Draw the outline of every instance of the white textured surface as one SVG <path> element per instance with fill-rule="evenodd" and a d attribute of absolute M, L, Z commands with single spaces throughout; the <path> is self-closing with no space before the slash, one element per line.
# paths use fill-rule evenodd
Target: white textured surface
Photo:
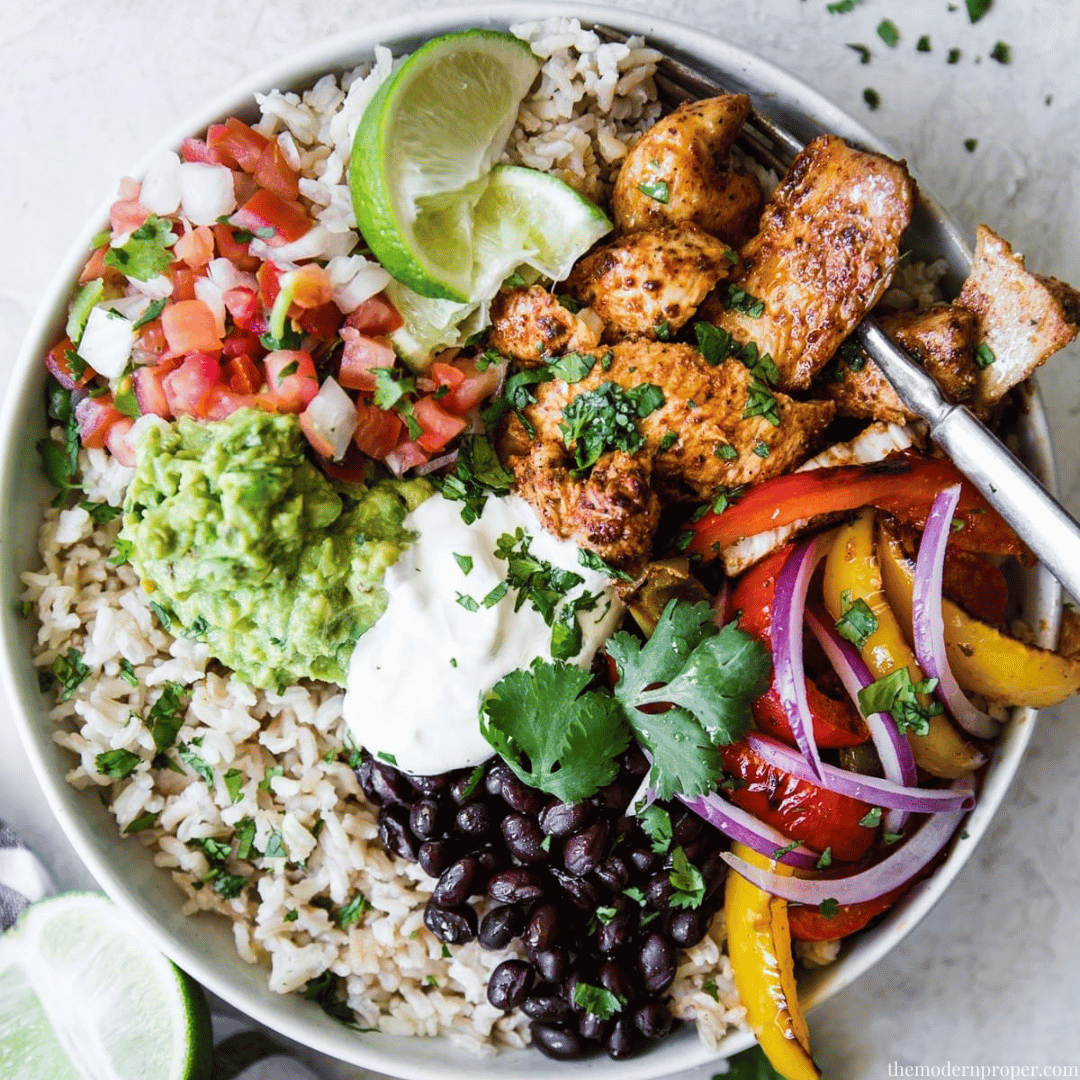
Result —
<path fill-rule="evenodd" d="M 975 27 L 945 0 L 866 0 L 851 14 L 828 14 L 825 0 L 649 0 L 623 4 L 696 25 L 787 67 L 870 124 L 913 163 L 968 232 L 984 220 L 1027 254 L 1034 269 L 1080 283 L 1080 67 L 1080 3 L 1064 0 L 996 0 L 991 13 Z M 0 229 L 5 253 L 0 268 L 0 390 L 33 310 L 71 238 L 131 163 L 196 105 L 272 60 L 348 26 L 440 4 L 397 0 L 184 0 L 171 4 L 121 0 L 0 0 L 0 123 L 8 136 L 0 162 Z M 1080 706 L 1074 703 L 1043 715 L 1008 803 L 954 886 L 922 925 L 879 966 L 813 1016 L 816 1052 L 829 1080 L 886 1077 L 890 1063 L 933 1065 L 1080 1066 L 1080 915 L 1076 899 L 1080 894 Z M 0 814 L 38 848 L 63 886 L 91 884 L 45 807 L 11 727 L 0 722 Z M 1040 376 L 1056 438 L 1063 493 L 1072 513 L 1080 515 L 1080 375 L 1075 347 Z M 898 48 L 888 49 L 873 31 L 883 17 L 893 18 L 903 34 Z M 1005 68 L 987 56 L 999 38 L 1012 45 L 1013 63 Z M 869 115 L 861 97 L 866 85 L 881 93 L 882 108 Z M 864 42 L 875 54 L 865 67 L 845 42 Z M 947 66 L 944 56 L 953 45 L 964 50 L 960 64 Z M 931 35 L 931 54 L 914 50 L 921 34 Z M 358 1078 L 359 1070 L 336 1066 L 335 1075 Z M 975 154 L 963 149 L 970 136 L 980 140 Z"/>

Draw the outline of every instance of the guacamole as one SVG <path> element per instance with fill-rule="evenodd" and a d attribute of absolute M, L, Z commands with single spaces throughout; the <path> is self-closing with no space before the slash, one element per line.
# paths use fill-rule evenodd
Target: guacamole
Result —
<path fill-rule="evenodd" d="M 347 485 L 328 480 L 305 456 L 305 441 L 296 417 L 243 408 L 222 421 L 203 423 L 184 416 L 172 424 L 150 424 L 138 436 L 136 473 L 127 491 L 120 539 L 163 621 L 173 633 L 206 641 L 212 655 L 255 686 L 279 689 L 304 677 L 345 684 L 353 643 L 382 615 L 387 603 L 382 576 L 414 536 L 401 525 L 406 514 L 433 491 L 428 481 L 420 480 Z"/>

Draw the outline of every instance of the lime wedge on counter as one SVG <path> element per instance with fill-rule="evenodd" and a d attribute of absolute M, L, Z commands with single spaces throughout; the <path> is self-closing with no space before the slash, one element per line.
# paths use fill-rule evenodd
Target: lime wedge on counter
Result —
<path fill-rule="evenodd" d="M 212 1044 L 209 1013 L 201 988 L 150 945 L 104 895 L 89 893 L 70 893 L 47 898 L 26 908 L 15 927 L 0 938 L 0 1075 L 7 1080 L 81 1080 L 88 1076 L 132 1080 L 203 1080 L 210 1075 Z"/>
<path fill-rule="evenodd" d="M 384 83 L 366 109 L 354 138 L 349 177 L 359 227 L 377 259 L 393 276 L 423 296 L 463 302 L 472 299 L 473 209 L 485 190 L 491 168 L 499 158 L 515 122 L 518 107 L 540 69 L 527 43 L 509 34 L 482 30 L 471 30 L 438 37 L 419 48 Z"/>

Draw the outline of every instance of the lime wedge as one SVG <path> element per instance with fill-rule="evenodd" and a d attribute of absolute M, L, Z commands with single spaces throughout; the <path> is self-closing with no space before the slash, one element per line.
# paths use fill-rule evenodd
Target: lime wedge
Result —
<path fill-rule="evenodd" d="M 14 929 L 0 938 L 0 1075 L 7 1080 L 80 1080 L 89 1076 L 128 1080 L 204 1080 L 210 1073 L 212 1046 L 209 1013 L 200 987 L 150 946 L 104 895 L 72 892 L 48 898 L 26 908 Z"/>
<path fill-rule="evenodd" d="M 349 177 L 359 227 L 379 262 L 396 278 L 421 295 L 464 303 L 472 299 L 473 209 L 487 185 L 490 170 L 500 156 L 514 124 L 519 104 L 540 70 L 528 44 L 509 34 L 477 29 L 436 37 L 412 54 L 381 87 L 365 111 L 354 138 Z"/>

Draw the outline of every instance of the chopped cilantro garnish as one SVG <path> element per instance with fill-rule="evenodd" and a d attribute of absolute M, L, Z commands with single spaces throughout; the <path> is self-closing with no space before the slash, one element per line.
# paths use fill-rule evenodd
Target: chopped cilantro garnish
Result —
<path fill-rule="evenodd" d="M 738 453 L 732 445 L 728 443 L 719 443 L 714 446 L 713 455 L 725 461 L 733 461 L 738 459 Z"/>
<path fill-rule="evenodd" d="M 435 480 L 443 498 L 462 502 L 461 518 L 467 524 L 473 523 L 482 512 L 489 495 L 503 496 L 509 493 L 514 480 L 513 474 L 502 465 L 490 441 L 482 435 L 463 436 L 459 446 L 457 461 L 453 472 Z"/>
<path fill-rule="evenodd" d="M 267 791 L 271 789 L 271 781 L 276 778 L 284 775 L 284 768 L 279 765 L 275 765 L 267 769 L 262 780 L 258 783 L 258 790 L 263 791 Z"/>
<path fill-rule="evenodd" d="M 603 1022 L 608 1020 L 622 1010 L 625 1001 L 607 989 L 579 981 L 574 988 L 574 1004 Z"/>
<path fill-rule="evenodd" d="M 779 404 L 776 398 L 767 385 L 755 378 L 748 389 L 746 402 L 742 415 L 742 419 L 749 419 L 756 416 L 763 416 L 773 427 L 779 427 L 781 423 L 779 412 Z"/>
<path fill-rule="evenodd" d="M 998 40 L 990 53 L 990 58 L 1006 66 L 1011 62 L 1011 50 L 1009 45 L 1004 42 Z"/>
<path fill-rule="evenodd" d="M 581 309 L 583 305 L 574 298 L 567 294 L 559 294 L 556 298 L 559 304 L 572 314 L 577 314 Z"/>
<path fill-rule="evenodd" d="M 968 138 L 964 140 L 964 148 L 970 153 L 974 153 L 978 145 L 978 140 L 975 138 Z"/>
<path fill-rule="evenodd" d="M 173 621 L 171 613 L 163 606 L 154 601 L 150 601 L 149 605 L 151 609 L 157 617 L 163 628 L 167 631 L 171 630 Z"/>
<path fill-rule="evenodd" d="M 133 323 L 133 329 L 138 329 L 158 318 L 164 310 L 167 302 L 163 299 L 157 299 L 150 302 L 143 312 Z"/>
<path fill-rule="evenodd" d="M 203 758 L 188 748 L 186 744 L 180 743 L 177 750 L 177 756 L 193 770 L 210 787 L 213 783 L 213 774 L 210 767 Z"/>
<path fill-rule="evenodd" d="M 598 358 L 591 354 L 576 352 L 571 352 L 550 361 L 546 366 L 549 377 L 560 379 L 570 384 L 575 384 L 585 378 L 596 364 Z"/>
<path fill-rule="evenodd" d="M 826 10 L 831 13 L 847 13 L 852 11 L 862 0 L 834 0 L 827 5 Z"/>
<path fill-rule="evenodd" d="M 724 292 L 723 300 L 726 308 L 746 315 L 751 318 L 761 318 L 765 310 L 764 302 L 748 293 L 738 285 L 728 285 Z"/>
<path fill-rule="evenodd" d="M 144 830 L 154 825 L 160 816 L 161 811 L 156 811 L 152 812 L 145 812 L 134 819 L 123 831 L 124 835 L 130 835 Z"/>
<path fill-rule="evenodd" d="M 862 64 L 868 64 L 872 56 L 871 50 L 864 44 L 858 43 L 848 43 L 847 47 L 857 53 Z"/>
<path fill-rule="evenodd" d="M 129 561 L 134 550 L 134 547 L 131 541 L 118 537 L 114 543 L 114 547 L 113 554 L 109 557 L 108 562 L 112 565 L 120 565 Z"/>
<path fill-rule="evenodd" d="M 40 440 L 37 445 L 42 461 L 43 469 L 49 482 L 58 489 L 58 494 L 51 505 L 58 506 L 65 502 L 72 491 L 81 489 L 82 485 L 78 483 L 78 456 L 80 445 L 79 431 L 74 409 L 70 409 L 65 427 L 65 441 L 63 446 L 47 437 Z"/>
<path fill-rule="evenodd" d="M 174 261 L 173 254 L 169 249 L 176 243 L 178 236 L 172 232 L 170 222 L 151 213 L 144 223 L 132 232 L 129 238 L 122 246 L 110 248 L 104 258 L 105 265 L 118 270 L 129 278 L 141 281 L 148 281 L 164 273 Z"/>
<path fill-rule="evenodd" d="M 868 87 L 863 90 L 863 100 L 871 111 L 877 110 L 880 106 L 881 100 L 879 93 L 874 88 Z"/>
<path fill-rule="evenodd" d="M 719 1001 L 718 987 L 715 981 L 710 979 L 705 981 L 702 985 L 702 991 L 709 995 L 714 1001 Z"/>
<path fill-rule="evenodd" d="M 992 5 L 992 0 L 966 0 L 966 8 L 971 23 L 974 24 L 984 17 L 990 9 Z"/>
<path fill-rule="evenodd" d="M 579 475 L 592 468 L 604 453 L 618 449 L 634 455 L 645 444 L 645 438 L 638 427 L 638 420 L 646 417 L 664 404 L 665 399 L 661 387 L 646 382 L 628 390 L 606 380 L 595 389 L 579 394 L 563 410 L 560 428 L 564 443 L 574 456 L 576 470 Z"/>
<path fill-rule="evenodd" d="M 122 508 L 113 506 L 107 503 L 85 501 L 80 503 L 81 507 L 87 511 L 95 524 L 105 524 L 113 520 L 122 513 Z"/>
<path fill-rule="evenodd" d="M 665 342 L 670 341 L 671 337 L 671 329 L 670 324 L 666 321 L 661 321 L 654 326 L 653 330 L 658 340 Z"/>
<path fill-rule="evenodd" d="M 693 327 L 697 342 L 699 351 L 708 364 L 715 366 L 719 364 L 731 354 L 733 342 L 729 332 L 710 323 L 700 320 L 694 322 Z"/>
<path fill-rule="evenodd" d="M 613 907 L 598 907 L 595 913 L 598 921 L 604 925 L 608 925 L 617 915 L 617 909 Z"/>
<path fill-rule="evenodd" d="M 619 580 L 628 581 L 634 580 L 632 575 L 609 564 L 593 551 L 580 547 L 578 554 L 578 562 L 585 567 Z"/>
<path fill-rule="evenodd" d="M 672 448 L 678 442 L 679 436 L 677 432 L 673 431 L 667 431 L 661 439 L 658 445 L 658 452 L 662 453 Z"/>
<path fill-rule="evenodd" d="M 884 832 L 882 837 L 883 841 L 886 845 L 890 845 L 898 841 L 903 838 L 903 833 Z"/>
<path fill-rule="evenodd" d="M 377 757 L 394 767 L 398 766 L 396 756 L 391 753 L 382 751 L 378 751 L 376 755 Z"/>
<path fill-rule="evenodd" d="M 778 860 L 800 846 L 800 841 L 796 840 L 784 846 L 773 851 L 771 857 L 774 860 Z"/>
<path fill-rule="evenodd" d="M 958 63 L 962 55 L 962 51 L 958 48 L 954 47 L 949 49 L 947 56 L 947 63 L 951 65 Z"/>
<path fill-rule="evenodd" d="M 251 856 L 256 829 L 255 823 L 251 817 L 244 817 L 237 823 L 234 835 L 237 842 L 237 849 L 236 854 L 238 859 L 246 859 Z"/>
<path fill-rule="evenodd" d="M 461 796 L 462 802 L 470 798 L 477 788 L 484 775 L 485 769 L 484 765 L 480 764 L 475 767 L 469 777 L 465 788 Z"/>
<path fill-rule="evenodd" d="M 982 341 L 977 348 L 975 354 L 975 362 L 980 369 L 984 369 L 990 366 L 994 363 L 996 358 L 994 353 L 986 343 Z"/>
<path fill-rule="evenodd" d="M 283 917 L 283 921 L 288 922 L 296 922 L 300 914 L 297 909 L 290 909 Z"/>
<path fill-rule="evenodd" d="M 896 46 L 900 39 L 900 32 L 896 25 L 890 19 L 886 18 L 880 21 L 876 29 L 877 34 L 885 44 L 891 48 Z"/>
<path fill-rule="evenodd" d="M 351 925 L 358 922 L 367 911 L 372 910 L 372 904 L 363 893 L 359 893 L 337 912 L 335 921 L 343 930 Z"/>
<path fill-rule="evenodd" d="M 289 855 L 283 841 L 283 837 L 280 830 L 276 830 L 269 835 L 266 847 L 263 853 L 263 857 L 268 858 L 285 858 Z"/>
<path fill-rule="evenodd" d="M 727 489 L 722 488 L 717 490 L 709 507 L 710 511 L 716 514 L 720 514 L 730 506 L 735 504 L 741 497 L 745 490 L 744 486 Z"/>
<path fill-rule="evenodd" d="M 761 458 L 767 458 L 771 453 L 769 446 L 763 442 L 757 442 L 752 449 L 754 454 Z"/>
<path fill-rule="evenodd" d="M 407 394 L 414 393 L 416 389 L 415 379 L 410 377 L 395 377 L 394 368 L 374 368 L 372 372 L 376 381 L 376 386 L 373 396 L 373 403 L 380 409 L 389 410 L 398 404 Z"/>
<path fill-rule="evenodd" d="M 510 276 L 505 279 L 504 286 L 513 287 L 523 287 L 527 285 L 526 280 L 519 271 L 514 271 Z"/>
<path fill-rule="evenodd" d="M 940 713 L 944 710 L 939 703 L 933 702 L 924 708 L 919 701 L 916 694 L 929 694 L 937 685 L 937 679 L 926 679 L 914 685 L 907 667 L 900 667 L 859 691 L 859 706 L 865 715 L 877 712 L 890 712 L 900 732 L 924 735 L 929 731 L 929 718 Z"/>
<path fill-rule="evenodd" d="M 832 861 L 832 851 L 831 847 L 826 847 L 819 858 L 816 864 L 816 869 L 824 869 L 831 865 Z"/>
<path fill-rule="evenodd" d="M 169 681 L 165 684 L 159 697 L 150 709 L 147 718 L 147 725 L 153 738 L 156 749 L 160 753 L 172 746 L 183 723 L 182 707 L 186 707 L 187 692 L 181 684 Z"/>
<path fill-rule="evenodd" d="M 672 907 L 685 908 L 698 908 L 703 903 L 706 887 L 703 876 L 696 866 L 688 860 L 683 847 L 676 847 L 672 853 L 672 869 L 669 876 L 669 880 L 674 890 L 670 902 Z"/>
<path fill-rule="evenodd" d="M 923 34 L 918 40 L 916 46 L 917 51 L 928 53 L 932 51 L 930 36 Z"/>
<path fill-rule="evenodd" d="M 130 775 L 142 760 L 140 756 L 125 749 L 116 749 L 99 754 L 95 758 L 95 767 L 98 773 L 116 780 L 122 779 Z"/>
<path fill-rule="evenodd" d="M 304 988 L 304 999 L 316 1003 L 330 1017 L 350 1027 L 356 1028 L 354 1013 L 343 998 L 345 979 L 327 969 L 323 973 L 307 982 Z"/>
<path fill-rule="evenodd" d="M 882 818 L 883 812 L 881 807 L 872 807 L 859 821 L 857 825 L 868 828 L 875 828 L 880 825 Z"/>
<path fill-rule="evenodd" d="M 654 804 L 641 812 L 638 817 L 642 828 L 652 841 L 652 848 L 655 854 L 663 854 L 667 852 L 673 839 L 673 828 L 670 814 L 662 808 Z"/>
<path fill-rule="evenodd" d="M 827 898 L 819 904 L 818 909 L 821 915 L 827 919 L 835 918 L 839 913 L 839 906 L 836 900 L 832 898 Z"/>
<path fill-rule="evenodd" d="M 473 556 L 464 555 L 454 552 L 453 557 L 464 575 L 468 575 L 471 571 L 474 564 Z"/>
<path fill-rule="evenodd" d="M 852 601 L 851 590 L 844 590 L 841 595 L 842 616 L 834 623 L 837 633 L 860 649 L 865 645 L 867 640 L 878 628 L 878 618 L 861 597 Z"/>
<path fill-rule="evenodd" d="M 670 190 L 666 181 L 662 180 L 641 182 L 637 186 L 639 191 L 643 194 L 662 204 L 667 204 L 670 199 Z"/>
<path fill-rule="evenodd" d="M 90 669 L 83 661 L 82 654 L 75 647 L 69 647 L 66 653 L 56 657 L 47 670 L 47 682 L 56 684 L 60 692 L 59 701 L 65 702 L 71 699 L 76 690 L 90 674 Z"/>
<path fill-rule="evenodd" d="M 236 804 L 242 797 L 242 788 L 244 780 L 242 772 L 237 768 L 231 768 L 224 774 L 223 779 L 230 800 L 230 804 Z"/>
<path fill-rule="evenodd" d="M 479 611 L 479 604 L 472 596 L 458 591 L 455 595 L 455 602 L 468 611 L 473 612 Z"/>

